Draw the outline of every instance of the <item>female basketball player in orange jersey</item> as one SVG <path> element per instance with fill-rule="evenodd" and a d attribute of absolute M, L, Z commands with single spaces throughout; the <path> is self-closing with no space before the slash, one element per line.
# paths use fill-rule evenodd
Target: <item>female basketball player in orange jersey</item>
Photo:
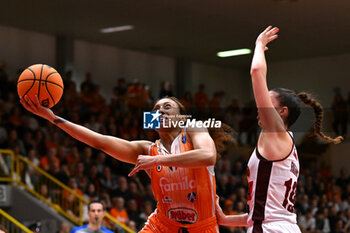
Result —
<path fill-rule="evenodd" d="M 215 212 L 215 195 L 216 191 L 214 175 L 214 165 L 216 161 L 216 148 L 213 140 L 206 129 L 198 130 L 193 129 L 185 131 L 179 127 L 161 128 L 158 131 L 160 139 L 153 143 L 149 141 L 129 141 L 114 137 L 100 134 L 56 116 L 51 110 L 40 105 L 38 100 L 33 104 L 27 96 L 20 100 L 24 107 L 29 111 L 48 120 L 75 138 L 95 148 L 103 151 L 121 161 L 137 165 L 132 173 L 144 168 L 150 177 L 154 194 L 158 202 L 157 209 L 149 218 L 141 233 L 156 232 L 162 233 L 169 232 L 211 233 L 219 232 Z M 183 107 L 176 98 L 170 97 L 161 99 L 154 105 L 154 110 L 161 114 L 161 121 L 180 121 L 184 117 L 179 114 L 184 114 Z"/>
<path fill-rule="evenodd" d="M 316 120 L 314 124 L 314 133 L 327 142 L 340 143 L 342 139 L 341 137 L 333 139 L 324 135 L 321 131 L 323 116 L 322 106 L 317 102 L 308 94 L 303 92 L 298 94 L 286 89 L 279 88 L 268 90 L 266 79 L 267 67 L 264 53 L 267 49 L 267 44 L 277 38 L 278 28 L 269 26 L 258 36 L 251 67 L 251 74 L 253 90 L 258 111 L 258 123 L 262 130 L 259 137 L 257 145 L 249 160 L 247 171 L 249 190 L 248 198 L 249 210 L 249 214 L 237 216 L 225 216 L 219 206 L 217 208 L 218 224 L 229 225 L 241 225 L 248 224 L 248 232 L 258 233 L 265 232 L 273 233 L 300 232 L 298 227 L 294 210 L 294 205 L 297 182 L 299 174 L 299 161 L 292 133 L 288 129 L 296 121 L 300 114 L 300 101 L 314 109 Z"/>

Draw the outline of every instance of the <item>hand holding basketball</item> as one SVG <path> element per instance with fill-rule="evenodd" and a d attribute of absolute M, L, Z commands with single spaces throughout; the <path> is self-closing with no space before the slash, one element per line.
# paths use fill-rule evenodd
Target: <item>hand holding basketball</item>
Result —
<path fill-rule="evenodd" d="M 39 116 L 52 122 L 55 116 L 51 109 L 44 107 L 40 104 L 39 100 L 36 95 L 35 98 L 34 103 L 27 95 L 23 97 L 20 97 L 20 101 L 22 105 L 23 105 L 25 109 Z"/>
<path fill-rule="evenodd" d="M 29 67 L 24 70 L 21 74 L 18 80 L 17 85 L 17 89 L 19 97 L 28 96 L 32 103 L 36 102 L 35 101 L 35 96 L 37 96 L 41 105 L 45 107 L 50 108 L 58 103 L 63 93 L 63 82 L 61 77 L 59 73 L 53 68 L 47 65 L 43 64 L 37 64 Z"/>

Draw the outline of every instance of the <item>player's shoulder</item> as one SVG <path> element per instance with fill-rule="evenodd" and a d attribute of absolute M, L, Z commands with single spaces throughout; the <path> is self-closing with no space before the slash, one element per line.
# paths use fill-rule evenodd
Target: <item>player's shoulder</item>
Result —
<path fill-rule="evenodd" d="M 106 233 L 112 233 L 114 232 L 110 230 L 103 227 L 101 227 L 101 230 Z"/>
<path fill-rule="evenodd" d="M 87 228 L 88 225 L 86 223 L 86 225 L 74 227 L 71 231 L 70 233 L 78 233 L 82 230 Z"/>

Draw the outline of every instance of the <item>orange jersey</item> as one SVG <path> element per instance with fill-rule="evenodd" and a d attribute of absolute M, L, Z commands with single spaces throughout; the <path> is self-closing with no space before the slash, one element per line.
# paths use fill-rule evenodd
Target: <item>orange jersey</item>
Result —
<path fill-rule="evenodd" d="M 124 209 L 121 211 L 119 211 L 119 210 L 115 208 L 111 208 L 110 212 L 109 210 L 111 216 L 121 223 L 125 225 L 126 225 L 126 224 L 129 219 L 126 209 Z"/>
<path fill-rule="evenodd" d="M 199 168 L 187 168 L 160 166 L 151 169 L 151 177 L 152 187 L 155 197 L 158 202 L 157 207 L 157 213 L 171 220 L 184 224 L 193 224 L 200 221 L 206 220 L 215 216 L 215 196 L 216 190 L 214 172 L 214 166 Z M 149 155 L 154 156 L 171 156 L 171 154 L 175 154 L 193 150 L 193 147 L 189 137 L 186 133 L 183 132 L 173 141 L 170 153 L 168 153 L 164 146 L 158 140 L 149 147 Z"/>

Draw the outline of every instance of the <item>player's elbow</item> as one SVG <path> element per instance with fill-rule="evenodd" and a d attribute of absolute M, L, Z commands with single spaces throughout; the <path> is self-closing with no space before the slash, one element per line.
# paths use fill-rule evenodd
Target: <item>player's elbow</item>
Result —
<path fill-rule="evenodd" d="M 252 78 L 261 76 L 261 74 L 263 74 L 265 69 L 264 68 L 262 65 L 258 64 L 254 65 L 251 67 L 250 74 Z"/>
<path fill-rule="evenodd" d="M 206 166 L 211 166 L 215 165 L 217 156 L 215 149 L 214 151 L 208 151 L 205 157 L 205 158 L 204 162 Z"/>

